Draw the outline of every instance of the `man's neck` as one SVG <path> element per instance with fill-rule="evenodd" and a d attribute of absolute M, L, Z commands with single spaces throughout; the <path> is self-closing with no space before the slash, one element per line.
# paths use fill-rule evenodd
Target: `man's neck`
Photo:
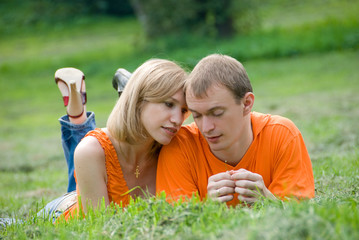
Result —
<path fill-rule="evenodd" d="M 250 123 L 248 130 L 247 128 L 245 132 L 242 136 L 244 137 L 239 138 L 238 141 L 237 141 L 228 148 L 223 150 L 217 151 L 212 151 L 212 152 L 217 158 L 226 163 L 232 166 L 236 166 L 242 159 L 251 145 L 253 141 L 253 133 L 251 124 Z"/>

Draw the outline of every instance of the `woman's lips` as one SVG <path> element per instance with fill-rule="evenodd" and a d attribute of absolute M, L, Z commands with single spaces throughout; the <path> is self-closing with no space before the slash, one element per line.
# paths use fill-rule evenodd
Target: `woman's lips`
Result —
<path fill-rule="evenodd" d="M 178 128 L 168 127 L 162 127 L 167 134 L 171 136 L 175 136 L 178 130 L 176 129 Z"/>

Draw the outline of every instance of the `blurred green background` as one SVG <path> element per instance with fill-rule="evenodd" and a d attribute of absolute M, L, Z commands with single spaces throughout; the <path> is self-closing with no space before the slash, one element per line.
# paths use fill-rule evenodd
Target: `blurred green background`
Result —
<path fill-rule="evenodd" d="M 65 192 L 67 184 L 67 172 L 61 146 L 60 129 L 57 119 L 65 113 L 60 93 L 54 81 L 54 73 L 58 68 L 67 67 L 79 68 L 85 73 L 88 98 L 87 110 L 96 112 L 97 126 L 103 127 L 118 95 L 111 85 L 112 76 L 119 67 L 133 71 L 148 58 L 164 58 L 176 61 L 189 71 L 202 58 L 211 53 L 223 53 L 234 57 L 243 63 L 253 84 L 256 99 L 254 110 L 282 115 L 291 118 L 302 132 L 313 162 L 318 197 L 335 196 L 339 190 L 346 196 L 358 196 L 359 94 L 359 0 L 326 0 L 210 1 L 188 0 L 180 1 L 140 0 L 126 1 L 104 0 L 27 0 L 1 0 L 0 5 L 0 213 L 0 218 L 15 213 L 26 216 L 31 209 Z"/>

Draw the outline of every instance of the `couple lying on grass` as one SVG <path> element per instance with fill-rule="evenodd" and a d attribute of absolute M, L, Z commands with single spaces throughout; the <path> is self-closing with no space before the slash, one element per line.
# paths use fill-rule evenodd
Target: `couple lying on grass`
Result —
<path fill-rule="evenodd" d="M 250 81 L 242 64 L 232 57 L 217 54 L 213 54 L 202 59 L 189 75 L 173 61 L 155 59 L 147 61 L 132 74 L 123 69 L 117 70 L 113 83 L 120 96 L 108 119 L 106 128 L 95 128 L 94 112 L 86 112 L 86 96 L 84 76 L 81 71 L 71 68 L 59 69 L 54 75 L 67 107 L 67 115 L 61 118 L 63 146 L 69 170 L 69 181 L 68 192 L 73 192 L 48 204 L 45 209 L 52 214 L 61 215 L 65 217 L 76 216 L 81 206 L 86 214 L 88 206 L 98 208 L 103 198 L 106 205 L 113 202 L 126 207 L 130 199 L 150 193 L 152 195 L 165 191 L 169 201 L 173 201 L 198 194 L 201 199 L 210 198 L 233 206 L 242 203 L 251 204 L 263 198 L 278 199 L 294 198 L 305 199 L 314 197 L 314 181 L 311 162 L 300 132 L 292 122 L 286 118 L 253 112 L 254 96 Z M 192 113 L 195 123 L 181 127 L 189 112 Z M 77 196 L 81 196 L 81 205 L 77 202 Z"/>

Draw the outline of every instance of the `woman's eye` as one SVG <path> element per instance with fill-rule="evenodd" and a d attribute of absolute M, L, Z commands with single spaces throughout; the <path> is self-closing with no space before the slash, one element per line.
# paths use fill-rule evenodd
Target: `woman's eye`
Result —
<path fill-rule="evenodd" d="M 186 108 L 182 109 L 182 113 L 184 114 L 188 113 L 188 109 L 184 109 Z"/>
<path fill-rule="evenodd" d="M 165 102 L 165 105 L 170 108 L 171 108 L 175 105 L 173 103 L 169 102 Z"/>

